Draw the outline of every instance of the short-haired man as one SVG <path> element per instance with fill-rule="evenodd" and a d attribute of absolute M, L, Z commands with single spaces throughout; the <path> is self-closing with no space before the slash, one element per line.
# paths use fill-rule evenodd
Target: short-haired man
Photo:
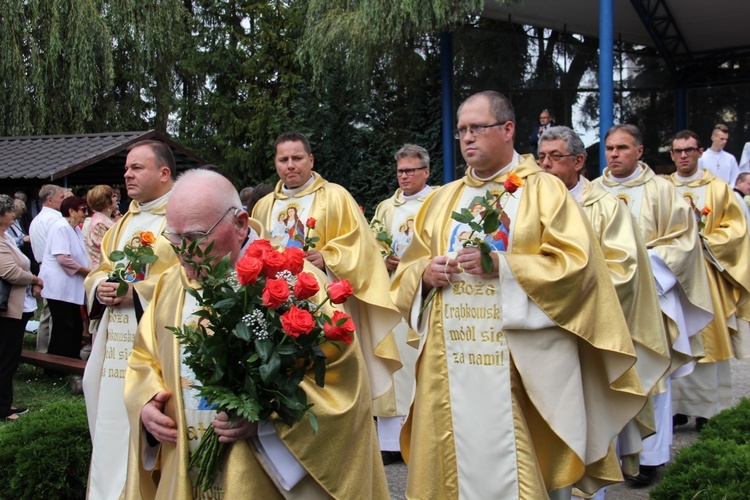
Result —
<path fill-rule="evenodd" d="M 672 378 L 686 375 L 693 367 L 693 359 L 702 353 L 701 336 L 696 334 L 712 320 L 712 310 L 707 277 L 696 232 L 696 224 L 692 211 L 669 181 L 654 174 L 648 165 L 639 161 L 643 153 L 643 141 L 641 131 L 634 125 L 622 124 L 610 127 L 605 138 L 607 167 L 602 176 L 594 181 L 626 204 L 634 216 L 648 249 L 665 325 L 670 343 L 671 366 L 670 371 Z M 670 377 L 665 377 L 653 392 L 657 433 L 644 441 L 644 450 L 640 456 L 640 473 L 632 478 L 638 483 L 647 484 L 654 480 L 657 468 L 668 461 L 672 436 Z"/>
<path fill-rule="evenodd" d="M 740 344 L 749 340 L 741 335 L 737 322 L 750 319 L 741 315 L 740 307 L 750 299 L 750 242 L 747 235 L 747 225 L 743 207 L 734 195 L 729 185 L 718 178 L 710 171 L 698 168 L 698 160 L 702 153 L 698 136 L 690 130 L 684 130 L 675 134 L 669 152 L 677 170 L 669 178 L 693 210 L 705 256 L 705 266 L 708 274 L 715 319 L 701 331 L 706 356 L 697 361 L 694 371 L 686 376 L 675 380 L 672 385 L 672 399 L 674 420 L 677 425 L 687 423 L 687 416 L 697 416 L 696 425 L 699 431 L 707 419 L 732 405 L 732 390 L 729 360 L 735 356 L 733 344 L 738 347 L 737 358 L 749 347 L 747 343 L 744 350 Z"/>
<path fill-rule="evenodd" d="M 531 155 L 520 156 L 514 149 L 515 120 L 512 105 L 501 93 L 490 91 L 472 95 L 459 106 L 456 135 L 468 167 L 465 177 L 435 190 L 425 201 L 416 216 L 414 237 L 397 269 L 392 288 L 394 300 L 420 338 L 420 353 L 417 361 L 415 397 L 401 436 L 402 453 L 409 466 L 406 496 L 417 498 L 538 498 L 547 496 L 569 498 L 573 483 L 590 494 L 617 479 L 617 458 L 610 442 L 647 401 L 634 369 L 635 351 L 601 252 L 579 207 L 559 180 L 543 173 Z M 451 213 L 470 209 L 489 192 L 500 199 L 490 205 L 501 212 L 490 235 L 463 228 L 469 224 L 452 219 Z M 461 244 L 475 238 L 490 246 L 491 270 L 485 271 L 480 248 Z M 516 185 L 523 183 L 513 195 L 502 194 L 506 183 Z"/>
<path fill-rule="evenodd" d="M 736 158 L 731 154 L 723 150 L 729 138 L 729 130 L 727 126 L 723 124 L 715 125 L 711 135 L 711 146 L 708 150 L 704 152 L 698 160 L 698 167 L 710 171 L 717 177 L 723 180 L 732 187 L 740 172 Z"/>
<path fill-rule="evenodd" d="M 749 226 L 750 228 L 750 172 L 741 172 L 736 179 L 733 189 L 735 195 L 742 206 Z"/>
<path fill-rule="evenodd" d="M 666 334 L 663 327 L 657 293 L 646 247 L 628 207 L 597 184 L 592 183 L 581 175 L 587 155 L 583 142 L 572 129 L 562 126 L 556 126 L 545 131 L 540 138 L 538 150 L 538 164 L 547 172 L 561 179 L 575 199 L 579 202 L 592 226 L 603 253 L 632 337 L 638 358 L 635 366 L 644 389 L 649 394 L 670 366 L 670 357 Z M 622 461 L 624 474 L 634 476 L 638 474 L 637 455 L 641 452 L 641 440 L 655 431 L 652 410 L 649 406 L 636 417 L 618 437 L 618 452 Z"/>
<path fill-rule="evenodd" d="M 392 242 L 390 248 L 384 248 L 386 254 L 385 263 L 389 273 L 393 273 L 413 236 L 415 215 L 427 196 L 432 192 L 432 188 L 426 184 L 430 173 L 430 160 L 428 151 L 423 147 L 412 144 L 404 144 L 395 154 L 397 179 L 399 187 L 393 195 L 379 204 L 372 219 L 382 224 Z M 377 416 L 378 428 L 378 437 L 383 460 L 386 465 L 401 460 L 399 437 L 402 425 L 410 405 L 414 381 L 414 364 L 416 360 L 417 350 L 407 344 L 409 330 L 406 321 L 402 320 L 392 332 L 398 348 L 403 367 L 393 374 L 393 389 L 373 402 L 373 412 Z M 387 245 L 379 242 L 383 247 Z"/>
<path fill-rule="evenodd" d="M 357 325 L 371 377 L 373 397 L 379 397 L 391 387 L 390 373 L 400 367 L 396 346 L 387 335 L 401 318 L 392 302 L 388 293 L 390 282 L 379 248 L 366 220 L 351 194 L 339 185 L 329 182 L 313 171 L 314 159 L 309 142 L 304 135 L 296 132 L 285 132 L 277 138 L 275 148 L 275 166 L 280 179 L 273 192 L 258 201 L 252 214 L 271 234 L 276 243 L 284 247 L 296 246 L 303 249 L 307 236 L 320 238 L 306 252 L 306 260 L 336 279 L 347 279 L 351 284 L 354 294 L 344 305 Z"/>
<path fill-rule="evenodd" d="M 371 398 L 361 349 L 355 336 L 351 345 L 339 344 L 340 349 L 327 349 L 329 363 L 324 387 L 318 387 L 312 368 L 300 383 L 319 420 L 319 431 L 314 435 L 306 418 L 290 427 L 275 417 L 268 422 L 229 422 L 225 413 L 196 409 L 195 392 L 188 387 L 191 381 L 179 354 L 179 342 L 168 329 L 188 322 L 198 307 L 187 289 L 195 286 L 195 270 L 184 264 L 174 266 L 161 276 L 149 308 L 144 316 L 128 366 L 125 394 L 132 430 L 128 480 L 126 498 L 197 498 L 188 465 L 190 451 L 198 444 L 193 429 L 213 426 L 224 442 L 230 443 L 218 485 L 206 492 L 206 497 L 232 499 L 257 498 L 388 498 L 388 491 L 383 466 L 378 452 L 370 405 Z M 190 240 L 198 232 L 210 231 L 201 247 L 213 244 L 212 255 L 229 255 L 233 264 L 240 256 L 245 246 L 258 237 L 261 227 L 240 208 L 240 199 L 232 184 L 218 173 L 204 170 L 193 170 L 183 174 L 177 182 L 167 208 L 167 227 L 171 238 Z M 308 263 L 306 270 L 318 276 L 323 290 L 326 277 Z M 277 460 L 279 447 L 288 449 L 286 462 Z M 157 447 L 147 445 L 146 432 L 158 441 Z M 290 474 L 278 474 L 293 468 L 298 474 L 292 479 Z M 269 440 L 277 452 L 269 452 Z M 146 458 L 153 458 L 154 463 L 146 463 Z"/>
<path fill-rule="evenodd" d="M 133 200 L 127 213 L 107 232 L 102 241 L 100 266 L 89 274 L 85 282 L 89 311 L 93 307 L 104 310 L 100 320 L 92 320 L 90 329 L 94 334 L 94 342 L 84 375 L 83 384 L 93 448 L 88 491 L 89 498 L 106 499 L 118 499 L 123 489 L 127 468 L 128 438 L 127 415 L 123 399 L 124 378 L 128 357 L 132 349 L 140 316 L 151 298 L 158 276 L 177 260 L 167 240 L 159 237 L 164 227 L 166 206 L 173 184 L 175 161 L 169 146 L 159 141 L 141 141 L 130 147 L 126 160 L 124 178 L 128 196 Z M 118 284 L 106 280 L 117 263 L 109 258 L 113 251 L 140 244 L 140 236 L 147 232 L 157 237 L 153 247 L 158 260 L 148 266 L 143 279 L 129 284 L 124 296 L 117 296 Z"/>
<path fill-rule="evenodd" d="M 60 186 L 50 184 L 42 186 L 39 192 L 39 203 L 42 207 L 41 212 L 30 222 L 29 233 L 33 254 L 38 266 L 41 266 L 46 246 L 47 237 L 50 229 L 54 222 L 61 218 L 60 206 L 65 196 L 65 192 Z M 46 299 L 42 299 L 43 306 L 40 315 L 40 322 L 36 342 L 36 350 L 41 353 L 46 353 L 49 345 L 52 326 L 52 319 Z"/>
<path fill-rule="evenodd" d="M 540 114 L 539 119 L 539 125 L 532 127 L 529 139 L 529 145 L 531 148 L 532 153 L 535 153 L 538 145 L 539 138 L 548 128 L 555 126 L 554 119 L 551 113 L 548 109 L 543 109 Z"/>

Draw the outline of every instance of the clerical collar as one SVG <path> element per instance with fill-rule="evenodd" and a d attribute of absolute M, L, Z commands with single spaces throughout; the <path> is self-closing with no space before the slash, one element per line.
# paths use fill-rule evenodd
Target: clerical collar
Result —
<path fill-rule="evenodd" d="M 248 226 L 248 231 L 241 247 L 240 256 L 244 255 L 247 249 L 252 242 L 259 238 L 258 233 L 250 226 Z"/>
<path fill-rule="evenodd" d="M 172 188 L 162 196 L 158 198 L 145 203 L 141 203 L 136 201 L 138 208 L 142 211 L 149 211 L 164 204 L 169 198 L 172 192 Z"/>
<path fill-rule="evenodd" d="M 746 196 L 743 192 L 735 187 L 731 189 L 743 198 Z"/>
<path fill-rule="evenodd" d="M 643 171 L 643 169 L 639 163 L 633 173 L 631 173 L 628 177 L 622 178 L 618 178 L 613 175 L 609 176 L 610 180 L 620 184 L 628 181 L 636 179 Z"/>
<path fill-rule="evenodd" d="M 407 195 L 402 192 L 402 196 L 401 196 L 403 200 L 407 201 L 419 198 L 426 195 L 430 193 L 432 189 L 430 186 L 426 186 L 420 191 L 412 195 Z"/>
<path fill-rule="evenodd" d="M 289 196 L 292 196 L 300 192 L 310 185 L 315 179 L 311 173 L 310 177 L 306 183 L 296 188 L 287 188 L 283 183 L 281 189 L 282 193 Z"/>
<path fill-rule="evenodd" d="M 516 167 L 520 162 L 520 156 L 514 149 L 513 156 L 510 162 L 499 171 L 486 178 L 483 178 L 478 175 L 475 170 L 472 170 L 472 175 L 475 179 L 483 182 L 491 180 L 497 176 L 502 175 L 508 173 L 511 169 Z"/>
<path fill-rule="evenodd" d="M 684 183 L 688 183 L 699 179 L 702 175 L 702 171 L 701 169 L 697 169 L 697 171 L 692 175 L 688 177 L 684 177 L 677 172 L 675 174 L 675 178 L 681 182 Z"/>
<path fill-rule="evenodd" d="M 578 178 L 578 183 L 573 188 L 569 190 L 572 196 L 580 203 L 581 203 L 584 191 L 585 183 L 582 176 L 581 178 L 580 174 Z"/>

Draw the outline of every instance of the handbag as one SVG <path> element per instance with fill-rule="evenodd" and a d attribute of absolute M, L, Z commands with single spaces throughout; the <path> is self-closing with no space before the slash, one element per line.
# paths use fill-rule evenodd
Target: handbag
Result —
<path fill-rule="evenodd" d="M 9 282 L 4 279 L 0 278 L 0 312 L 6 312 L 8 308 L 8 304 L 9 296 L 11 292 L 13 286 Z"/>

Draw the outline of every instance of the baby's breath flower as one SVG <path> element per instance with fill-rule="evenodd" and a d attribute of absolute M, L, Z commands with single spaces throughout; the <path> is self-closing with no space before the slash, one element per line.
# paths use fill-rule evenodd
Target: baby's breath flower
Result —
<path fill-rule="evenodd" d="M 242 286 L 239 282 L 238 279 L 237 274 L 234 270 L 226 279 L 227 284 L 229 284 L 235 292 L 237 292 L 241 290 Z"/>
<path fill-rule="evenodd" d="M 262 310 L 255 309 L 252 313 L 247 314 L 242 317 L 242 321 L 249 327 L 256 338 L 263 339 L 270 337 L 270 333 L 268 331 L 268 325 Z"/>

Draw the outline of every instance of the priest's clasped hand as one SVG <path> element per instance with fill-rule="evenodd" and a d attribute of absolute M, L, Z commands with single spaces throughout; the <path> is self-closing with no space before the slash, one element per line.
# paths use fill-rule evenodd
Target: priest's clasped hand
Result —
<path fill-rule="evenodd" d="M 496 252 L 492 252 L 490 253 L 493 263 L 493 271 L 491 274 L 487 274 L 482 267 L 481 258 L 481 253 L 479 249 L 475 247 L 466 247 L 461 249 L 457 253 L 456 260 L 458 264 L 458 267 L 468 274 L 484 276 L 488 278 L 493 277 L 498 277 L 498 256 Z"/>
<path fill-rule="evenodd" d="M 178 436 L 175 422 L 170 418 L 164 414 L 164 408 L 168 400 L 171 396 L 170 392 L 162 391 L 154 396 L 143 408 L 141 412 L 141 420 L 146 431 L 161 443 L 177 445 L 177 436 Z"/>
<path fill-rule="evenodd" d="M 230 421 L 228 415 L 224 412 L 220 412 L 212 423 L 215 434 L 219 435 L 219 442 L 224 443 L 229 443 L 240 440 L 247 439 L 258 435 L 258 422 L 250 422 L 244 419 L 240 419 L 233 422 Z"/>

